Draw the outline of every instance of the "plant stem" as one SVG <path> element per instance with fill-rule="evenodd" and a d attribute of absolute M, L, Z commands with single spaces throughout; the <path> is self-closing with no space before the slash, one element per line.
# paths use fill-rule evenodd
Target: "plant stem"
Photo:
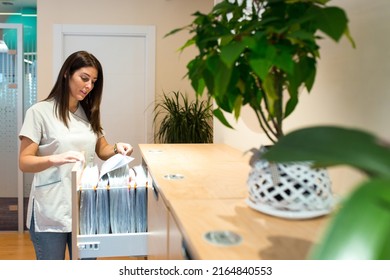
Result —
<path fill-rule="evenodd" d="M 275 88 L 277 92 L 277 96 L 279 97 L 277 100 L 275 109 L 276 113 L 275 114 L 275 118 L 272 118 L 276 132 L 276 137 L 279 138 L 284 135 L 283 134 L 283 130 L 282 126 L 283 118 L 283 72 L 280 72 L 275 69 L 274 74 L 275 72 Z"/>
<path fill-rule="evenodd" d="M 270 119 L 272 123 L 273 127 L 270 125 L 261 107 L 261 104 L 256 104 L 253 108 L 258 119 L 259 123 L 261 127 L 264 131 L 269 139 L 274 143 L 276 143 L 278 138 L 278 126 L 276 122 L 275 124 L 274 118 L 271 117 Z M 259 77 L 252 73 L 251 74 L 255 81 L 256 85 L 260 91 L 264 92 L 262 85 L 259 80 Z M 263 97 L 265 101 L 264 103 L 266 107 L 267 107 L 267 103 L 266 96 L 265 93 Z M 269 112 L 268 108 L 265 109 Z"/>
<path fill-rule="evenodd" d="M 259 110 L 255 110 L 256 115 L 260 125 L 263 130 L 269 139 L 274 143 L 278 142 L 277 141 L 277 137 L 275 133 L 272 129 L 272 128 L 268 123 L 261 108 L 257 109 Z"/>

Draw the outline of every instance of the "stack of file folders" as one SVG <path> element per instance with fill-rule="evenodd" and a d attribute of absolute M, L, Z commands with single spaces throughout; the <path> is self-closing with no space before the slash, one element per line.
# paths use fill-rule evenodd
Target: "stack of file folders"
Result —
<path fill-rule="evenodd" d="M 129 164 L 134 158 L 117 154 L 105 162 L 102 166 L 100 172 L 97 165 L 89 165 L 84 168 L 81 178 L 81 183 L 79 187 L 80 196 L 79 203 L 79 227 L 80 235 L 109 234 L 147 232 L 147 177 L 142 166 L 140 165 L 130 168 Z"/>

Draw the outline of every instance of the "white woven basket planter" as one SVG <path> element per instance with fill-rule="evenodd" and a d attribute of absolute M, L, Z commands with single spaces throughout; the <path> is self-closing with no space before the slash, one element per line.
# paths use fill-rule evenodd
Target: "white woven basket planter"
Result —
<path fill-rule="evenodd" d="M 333 206 L 333 197 L 331 189 L 331 182 L 328 173 L 326 169 L 317 169 L 311 168 L 310 162 L 303 162 L 287 164 L 280 164 L 270 163 L 265 160 L 257 160 L 252 166 L 247 183 L 249 194 L 247 202 L 251 207 L 261 212 L 280 217 L 297 219 L 306 218 L 311 218 L 323 215 L 329 213 Z"/>

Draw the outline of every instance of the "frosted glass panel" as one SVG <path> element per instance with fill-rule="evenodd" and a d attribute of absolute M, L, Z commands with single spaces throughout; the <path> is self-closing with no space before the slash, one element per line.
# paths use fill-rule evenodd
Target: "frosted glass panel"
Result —
<path fill-rule="evenodd" d="M 2 181 L 0 192 L 0 230 L 18 230 L 22 216 L 20 216 L 19 210 L 24 210 L 25 203 L 29 194 L 32 178 L 32 174 L 25 174 L 23 182 L 23 192 L 18 191 L 18 178 L 19 174 L 18 161 L 18 150 L 19 144 L 18 135 L 20 128 L 20 120 L 23 119 L 24 113 L 30 106 L 36 102 L 36 46 L 33 44 L 27 44 L 22 52 L 21 44 L 16 41 L 23 38 L 17 34 L 20 27 L 14 24 L 1 24 L 0 29 L 0 114 L 0 174 Z M 24 205 L 18 205 L 23 200 Z M 24 195 L 24 199 L 20 196 Z"/>
<path fill-rule="evenodd" d="M 0 53 L 0 125 L 1 134 L 0 141 L 0 178 L 2 178 L 2 185 L 0 189 L 0 197 L 17 197 L 17 168 L 18 170 L 17 159 L 18 144 L 17 139 L 17 108 L 18 94 L 17 76 L 16 49 L 14 52 L 11 48 L 9 51 Z"/>

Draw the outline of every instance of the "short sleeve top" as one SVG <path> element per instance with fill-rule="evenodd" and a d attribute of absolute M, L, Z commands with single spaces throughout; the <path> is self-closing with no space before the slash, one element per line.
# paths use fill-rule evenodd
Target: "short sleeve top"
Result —
<path fill-rule="evenodd" d="M 89 160 L 93 159 L 95 154 L 95 148 L 98 137 L 93 131 L 91 125 L 87 119 L 84 111 L 80 105 L 75 113 L 70 113 L 70 118 L 68 122 L 68 128 L 56 115 L 55 110 L 54 101 L 41 101 L 30 107 L 26 112 L 25 119 L 18 137 L 28 137 L 34 142 L 38 144 L 38 155 L 43 156 L 73 151 L 85 152 L 85 158 Z M 74 164 L 70 163 L 58 166 L 54 166 L 40 172 L 34 174 L 34 178 L 32 183 L 27 216 L 27 227 L 29 228 L 33 210 L 34 214 L 35 230 L 39 232 L 71 232 L 71 208 L 71 171 Z"/>

